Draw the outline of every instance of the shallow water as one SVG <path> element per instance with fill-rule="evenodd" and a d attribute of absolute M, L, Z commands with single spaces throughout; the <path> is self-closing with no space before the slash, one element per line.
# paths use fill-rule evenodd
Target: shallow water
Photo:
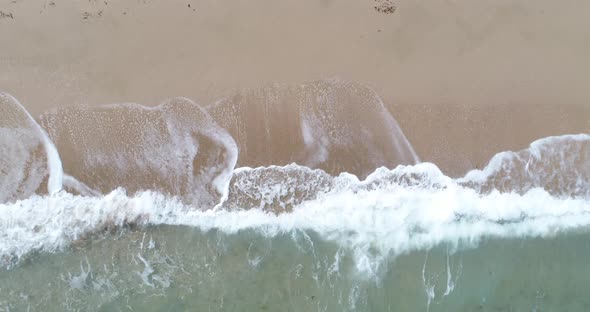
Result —
<path fill-rule="evenodd" d="M 453 246 L 443 244 L 426 251 L 416 251 L 386 258 L 378 273 L 368 276 L 357 272 L 350 251 L 324 239 L 312 231 L 292 231 L 268 238 L 247 230 L 228 235 L 216 230 L 205 231 L 183 226 L 151 226 L 146 228 L 122 231 L 86 241 L 61 253 L 32 255 L 18 267 L 0 272 L 0 307 L 10 311 L 31 310 L 60 311 L 185 311 L 189 310 L 224 311 L 522 311 L 585 311 L 590 304 L 585 293 L 590 275 L 587 264 L 590 257 L 588 233 L 584 230 L 549 238 L 511 239 L 485 239 L 476 246 Z"/>

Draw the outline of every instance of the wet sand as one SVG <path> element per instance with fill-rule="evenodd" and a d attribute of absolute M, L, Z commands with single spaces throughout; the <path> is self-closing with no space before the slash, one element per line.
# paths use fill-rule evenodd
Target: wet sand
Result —
<path fill-rule="evenodd" d="M 97 105 L 126 102 L 156 105 L 169 97 L 186 96 L 205 106 L 245 88 L 259 88 L 276 82 L 296 85 L 315 80 L 334 77 L 367 85 L 380 95 L 423 161 L 432 161 L 450 175 L 458 175 L 469 169 L 482 166 L 498 151 L 521 149 L 537 138 L 567 133 L 590 132 L 590 70 L 589 3 L 580 1 L 418 1 L 400 0 L 393 14 L 379 13 L 374 7 L 378 2 L 366 0 L 302 0 L 276 1 L 266 0 L 222 2 L 216 1 L 94 1 L 43 1 L 5 0 L 0 3 L 0 43 L 0 90 L 13 94 L 35 117 L 52 108 L 73 105 Z"/>

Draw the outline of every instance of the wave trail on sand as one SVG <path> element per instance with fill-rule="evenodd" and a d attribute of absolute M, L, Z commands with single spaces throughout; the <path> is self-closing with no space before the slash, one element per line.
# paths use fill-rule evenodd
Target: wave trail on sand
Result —
<path fill-rule="evenodd" d="M 97 107 L 73 107 L 61 108 L 41 116 L 40 122 L 63 155 L 65 171 L 83 183 L 82 189 L 91 189 L 105 194 L 119 187 L 123 187 L 130 193 L 149 190 L 180 197 L 184 202 L 198 208 L 207 209 L 215 205 L 224 194 L 227 183 L 237 160 L 237 149 L 234 141 L 223 129 L 219 128 L 207 113 L 199 106 L 187 98 L 174 98 L 154 107 L 148 107 L 137 104 L 120 104 Z"/>
<path fill-rule="evenodd" d="M 47 193 L 54 194 L 62 189 L 63 172 L 61 160 L 58 151 L 45 132 L 14 97 L 6 93 L 0 92 L 0 172 L 2 176 L 0 183 L 0 203 L 27 197 L 38 191 L 42 184 L 47 183 Z"/>
<path fill-rule="evenodd" d="M 461 184 L 476 188 L 479 192 L 488 193 L 494 191 L 523 193 L 534 188 L 542 188 L 553 195 L 564 197 L 581 197 L 590 198 L 590 135 L 585 134 L 545 137 L 534 142 L 526 149 L 515 152 L 509 151 L 496 154 L 483 170 L 473 170 L 469 172 L 462 178 L 457 180 Z"/>
<path fill-rule="evenodd" d="M 378 167 L 384 166 L 392 168 L 400 164 L 406 165 L 417 164 L 420 160 L 392 115 L 385 107 L 379 95 L 370 88 L 361 84 L 333 79 L 314 81 L 298 85 L 273 84 L 263 88 L 242 90 L 207 107 L 208 111 L 218 124 L 229 132 L 236 141 L 240 152 L 238 167 L 254 167 L 295 163 L 315 169 L 321 169 L 332 175 L 348 172 L 364 178 Z"/>

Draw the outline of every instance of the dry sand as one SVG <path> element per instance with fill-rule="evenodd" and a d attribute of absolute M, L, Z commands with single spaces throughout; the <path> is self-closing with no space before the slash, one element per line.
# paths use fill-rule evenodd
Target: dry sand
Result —
<path fill-rule="evenodd" d="M 131 102 L 153 105 L 173 96 L 187 96 L 204 106 L 244 88 L 256 88 L 275 82 L 297 84 L 312 80 L 335 77 L 368 85 L 380 94 L 423 161 L 435 162 L 444 170 L 455 175 L 474 167 L 483 166 L 497 151 L 523 148 L 536 138 L 566 133 L 590 132 L 590 26 L 589 1 L 399 0 L 394 14 L 379 13 L 373 7 L 384 2 L 369 0 L 241 0 L 229 1 L 207 0 L 195 1 L 159 0 L 56 0 L 50 1 L 0 0 L 0 75 L 0 90 L 14 94 L 35 117 L 53 107 Z"/>

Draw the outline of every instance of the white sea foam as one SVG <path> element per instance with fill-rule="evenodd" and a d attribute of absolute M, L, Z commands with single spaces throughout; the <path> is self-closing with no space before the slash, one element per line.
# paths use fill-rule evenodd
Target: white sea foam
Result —
<path fill-rule="evenodd" d="M 364 181 L 349 184 L 348 188 L 335 190 L 322 194 L 316 199 L 303 202 L 291 212 L 277 215 L 258 209 L 232 211 L 220 208 L 204 211 L 192 209 L 179 201 L 154 192 L 143 192 L 129 198 L 121 188 L 103 197 L 84 197 L 63 192 L 47 197 L 36 196 L 11 204 L 0 205 L 0 254 L 4 256 L 4 261 L 11 262 L 34 250 L 57 251 L 88 234 L 110 226 L 120 226 L 126 223 L 184 225 L 196 227 L 204 231 L 217 229 L 230 235 L 243 230 L 254 230 L 265 236 L 273 236 L 279 233 L 302 230 L 316 232 L 324 239 L 338 244 L 353 251 L 359 272 L 375 273 L 383 258 L 421 249 L 427 249 L 441 243 L 458 244 L 476 244 L 484 237 L 518 238 L 554 235 L 558 233 L 590 225 L 590 200 L 583 198 L 558 198 L 539 188 L 532 189 L 523 194 L 492 192 L 482 195 L 475 190 L 461 186 L 445 176 L 432 164 L 421 164 L 376 173 Z M 374 185 L 376 177 L 410 172 L 426 176 L 430 180 L 443 184 L 436 187 L 426 187 L 422 184 L 410 185 Z"/>

